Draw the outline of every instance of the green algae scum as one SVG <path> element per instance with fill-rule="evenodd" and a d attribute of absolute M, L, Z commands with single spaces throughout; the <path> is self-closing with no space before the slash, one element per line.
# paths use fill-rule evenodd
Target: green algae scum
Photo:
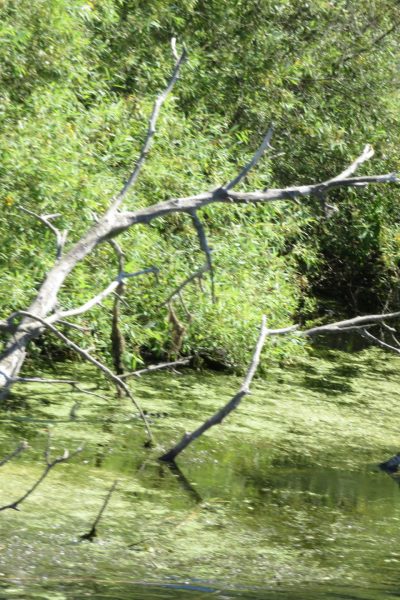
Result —
<path fill-rule="evenodd" d="M 30 447 L 0 468 L 0 506 L 9 504 L 23 495 L 41 475 L 45 466 L 43 454 L 51 431 L 51 453 L 54 458 L 85 443 L 84 450 L 69 462 L 55 466 L 37 489 L 15 510 L 1 511 L 0 598 L 9 599 L 172 599 L 336 599 L 383 600 L 400 596 L 400 489 L 397 481 L 375 466 L 400 450 L 398 403 L 400 377 L 399 360 L 372 349 L 352 354 L 321 350 L 291 366 L 271 369 L 254 383 L 253 392 L 223 424 L 208 431 L 179 457 L 177 469 L 158 462 L 157 457 L 186 432 L 193 429 L 237 391 L 241 379 L 230 375 L 194 372 L 149 374 L 133 382 L 132 389 L 149 417 L 157 446 L 146 450 L 144 429 L 128 398 L 119 398 L 101 381 L 95 395 L 82 394 L 65 385 L 32 384 L 16 387 L 9 399 L 1 405 L 0 460 L 25 439 Z M 82 386 L 94 390 L 92 371 L 72 363 L 65 374 L 84 382 Z M 115 479 L 118 484 L 96 528 L 97 536 L 90 542 L 80 537 L 89 531 Z"/>

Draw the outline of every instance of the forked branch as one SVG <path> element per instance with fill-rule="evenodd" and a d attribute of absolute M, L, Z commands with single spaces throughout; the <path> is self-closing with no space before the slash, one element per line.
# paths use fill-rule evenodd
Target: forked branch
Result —
<path fill-rule="evenodd" d="M 162 303 L 162 306 L 168 305 L 175 296 L 179 295 L 182 290 L 190 283 L 196 280 L 200 279 L 203 274 L 209 271 L 209 266 L 207 263 L 202 266 L 196 271 L 190 275 L 172 292 L 168 296 Z"/>
<path fill-rule="evenodd" d="M 51 221 L 53 219 L 60 216 L 60 214 L 54 214 L 40 215 L 21 206 L 20 210 L 36 218 L 48 228 L 54 235 L 56 239 L 56 261 L 60 260 L 62 255 L 63 250 L 68 234 L 68 230 L 61 231 L 52 224 Z"/>

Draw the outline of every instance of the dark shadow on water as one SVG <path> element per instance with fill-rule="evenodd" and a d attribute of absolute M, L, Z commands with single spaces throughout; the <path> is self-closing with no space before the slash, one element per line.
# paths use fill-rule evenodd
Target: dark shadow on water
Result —
<path fill-rule="evenodd" d="M 180 488 L 184 495 L 192 500 L 197 504 L 201 503 L 204 500 L 196 488 L 182 471 L 177 463 L 172 463 L 148 461 L 145 460 L 138 468 L 137 472 L 141 476 L 141 480 L 143 484 L 147 483 L 152 488 L 159 489 L 164 488 L 169 489 L 172 481 L 174 488 Z"/>
<path fill-rule="evenodd" d="M 197 503 L 202 503 L 203 499 L 194 486 L 190 482 L 186 477 L 179 467 L 174 461 L 170 463 L 165 463 L 162 467 L 166 467 L 173 474 L 183 490 L 186 493 Z"/>
<path fill-rule="evenodd" d="M 351 384 L 346 381 L 334 376 L 330 374 L 328 376 L 312 377 L 305 375 L 304 380 L 304 384 L 308 389 L 322 392 L 327 395 L 336 396 L 345 393 L 352 393 L 352 388 Z"/>
<path fill-rule="evenodd" d="M 360 372 L 360 368 L 359 367 L 354 365 L 344 364 L 345 365 L 340 365 L 333 368 L 331 372 L 334 376 L 339 377 L 344 377 L 346 378 L 351 377 L 355 377 L 359 376 Z"/>

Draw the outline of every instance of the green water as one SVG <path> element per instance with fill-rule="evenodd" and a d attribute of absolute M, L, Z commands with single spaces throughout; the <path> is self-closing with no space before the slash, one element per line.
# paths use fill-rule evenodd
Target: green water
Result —
<path fill-rule="evenodd" d="M 372 351 L 349 354 L 331 351 L 283 368 L 271 368 L 263 379 L 256 379 L 253 392 L 224 424 L 211 430 L 178 457 L 179 471 L 158 462 L 156 457 L 230 398 L 241 382 L 237 377 L 187 371 L 182 374 L 154 373 L 131 384 L 137 398 L 149 414 L 157 446 L 151 450 L 144 449 L 145 433 L 129 400 L 116 398 L 103 382 L 97 392 L 102 397 L 72 392 L 68 386 L 21 385 L 0 408 L 0 459 L 25 438 L 30 449 L 0 468 L 0 506 L 20 497 L 42 473 L 47 434 L 50 429 L 54 457 L 85 442 L 85 450 L 70 462 L 55 467 L 37 490 L 17 510 L 0 511 L 0 598 L 31 598 L 59 600 L 66 598 L 158 599 L 205 598 L 236 599 L 386 599 L 400 597 L 400 489 L 397 481 L 377 469 L 376 464 L 400 449 L 397 407 L 400 379 L 399 359 Z M 81 535 L 87 533 L 114 479 L 119 483 L 99 524 L 94 542 L 79 540 Z M 90 389 L 98 376 L 83 366 L 63 366 L 64 376 L 74 376 Z M 70 420 L 70 410 L 76 403 L 76 419 Z"/>

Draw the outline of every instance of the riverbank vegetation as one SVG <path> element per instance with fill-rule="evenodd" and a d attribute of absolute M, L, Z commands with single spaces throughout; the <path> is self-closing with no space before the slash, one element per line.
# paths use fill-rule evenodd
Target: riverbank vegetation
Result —
<path fill-rule="evenodd" d="M 296 2 L 200 3 L 105 1 L 83 3 L 55 1 L 31 3 L 10 0 L 1 6 L 3 72 L 0 79 L 2 142 L 0 189 L 2 242 L 0 304 L 4 316 L 27 306 L 54 259 L 54 237 L 20 207 L 42 214 L 60 214 L 55 224 L 73 240 L 92 224 L 129 174 L 142 145 L 152 104 L 171 68 L 170 38 L 174 36 L 188 47 L 190 57 L 161 114 L 155 143 L 127 204 L 129 210 L 214 188 L 233 178 L 254 153 L 271 121 L 276 125 L 271 149 L 238 189 L 262 189 L 322 181 L 337 175 L 369 142 L 375 147 L 374 172 L 395 171 L 399 163 L 395 125 L 398 106 L 398 46 L 396 32 L 399 9 L 388 2 L 334 3 L 316 0 L 305 5 Z M 317 198 L 297 205 L 282 202 L 260 206 L 210 206 L 201 212 L 214 259 L 216 304 L 211 303 L 208 279 L 203 277 L 204 294 L 196 282 L 184 288 L 184 305 L 179 300 L 172 305 L 178 326 L 163 303 L 171 292 L 204 261 L 189 217 L 178 213 L 124 233 L 121 239 L 126 272 L 153 266 L 159 270 L 157 282 L 150 276 L 136 279 L 126 286 L 120 326 L 126 340 L 124 366 L 133 369 L 148 359 L 195 353 L 218 364 L 244 369 L 262 313 L 273 327 L 330 313 L 338 316 L 397 309 L 399 241 L 396 211 L 396 188 L 335 191 L 323 211 Z M 64 310 L 84 303 L 115 277 L 117 267 L 113 249 L 104 243 L 74 269 L 61 290 L 59 301 Z M 107 359 L 110 355 L 111 299 L 75 321 L 93 332 L 88 346 Z M 300 353 L 299 343 L 282 342 L 270 346 L 269 355 L 279 359 Z M 54 356 L 61 351 L 60 345 L 48 336 L 30 351 Z M 72 332 L 79 344 L 87 342 L 87 333 Z"/>

